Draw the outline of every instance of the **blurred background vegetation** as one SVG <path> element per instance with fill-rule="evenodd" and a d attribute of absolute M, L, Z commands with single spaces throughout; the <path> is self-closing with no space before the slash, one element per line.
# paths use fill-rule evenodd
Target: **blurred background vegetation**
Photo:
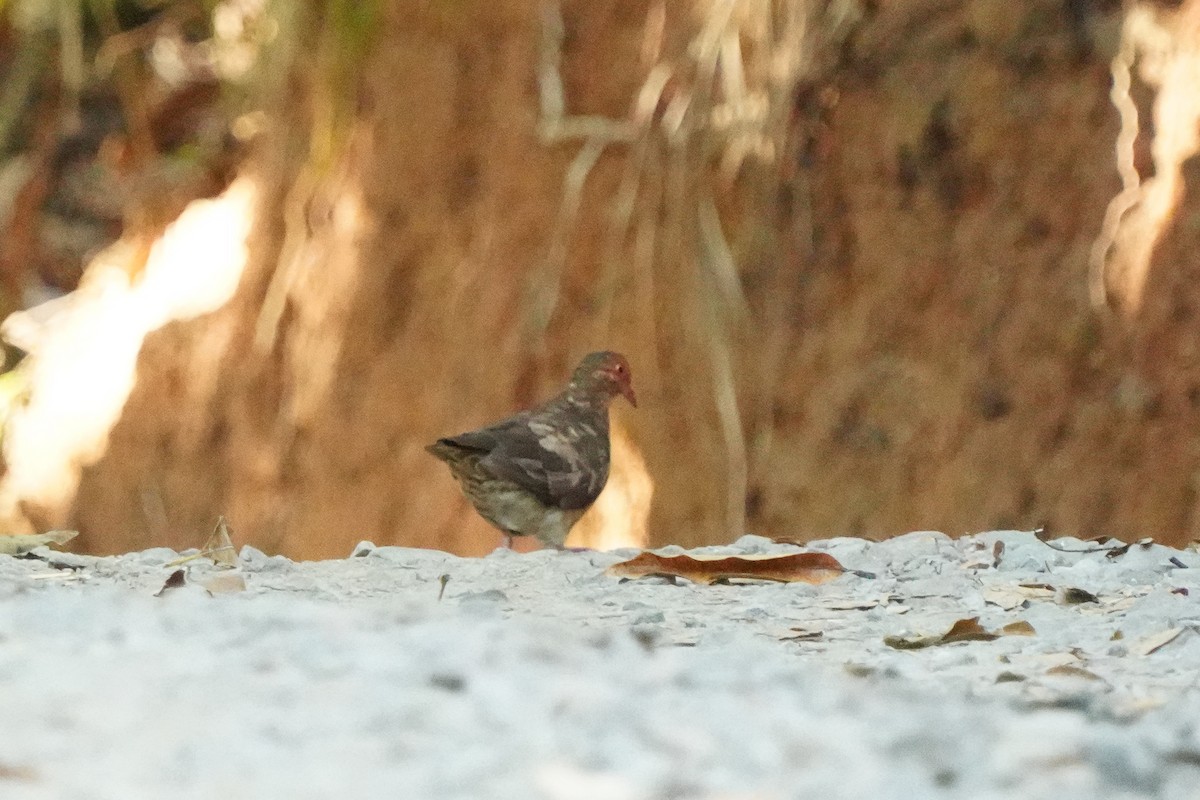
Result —
<path fill-rule="evenodd" d="M 554 392 L 581 353 L 607 347 L 629 354 L 642 407 L 614 409 L 616 461 L 610 486 L 577 534 L 581 545 L 720 543 L 747 532 L 799 538 L 1046 526 L 1056 533 L 1183 543 L 1200 537 L 1200 291 L 1200 205 L 1192 188 L 1200 128 L 1200 0 L 688 0 L 0 0 L 0 332 L 7 346 L 0 514 L 8 531 L 78 527 L 77 547 L 94 552 L 199 544 L 223 513 L 241 541 L 297 557 L 343 555 L 360 539 L 480 554 L 498 543 L 422 445 L 510 412 Z"/>

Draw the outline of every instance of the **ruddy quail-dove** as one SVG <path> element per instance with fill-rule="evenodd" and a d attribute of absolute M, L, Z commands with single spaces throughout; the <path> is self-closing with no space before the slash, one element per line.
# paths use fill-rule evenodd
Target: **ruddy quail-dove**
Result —
<path fill-rule="evenodd" d="M 481 516 L 504 533 L 509 547 L 514 536 L 534 536 L 545 545 L 560 549 L 572 527 L 596 499 L 607 482 L 610 460 L 608 404 L 619 394 L 637 407 L 627 358 L 613 351 L 589 353 L 577 366 L 566 389 L 544 404 L 480 429 L 440 439 L 425 449 L 449 465 L 463 492 Z"/>

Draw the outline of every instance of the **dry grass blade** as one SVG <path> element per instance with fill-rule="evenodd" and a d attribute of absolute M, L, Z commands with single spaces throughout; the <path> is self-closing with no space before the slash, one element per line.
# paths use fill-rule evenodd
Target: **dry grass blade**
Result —
<path fill-rule="evenodd" d="M 238 563 L 237 552 L 232 542 L 230 529 L 225 518 L 220 516 L 214 530 L 198 553 L 187 555 L 167 563 L 166 567 L 176 567 L 196 559 L 206 557 L 211 559 L 216 565 L 231 568 L 236 567 Z"/>

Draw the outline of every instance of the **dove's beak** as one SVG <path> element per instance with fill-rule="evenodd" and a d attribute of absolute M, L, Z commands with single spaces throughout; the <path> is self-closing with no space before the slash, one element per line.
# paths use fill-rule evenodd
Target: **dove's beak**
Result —
<path fill-rule="evenodd" d="M 622 395 L 628 400 L 631 405 L 635 408 L 637 407 L 637 402 L 635 393 L 631 385 L 627 383 L 622 385 L 621 390 Z"/>

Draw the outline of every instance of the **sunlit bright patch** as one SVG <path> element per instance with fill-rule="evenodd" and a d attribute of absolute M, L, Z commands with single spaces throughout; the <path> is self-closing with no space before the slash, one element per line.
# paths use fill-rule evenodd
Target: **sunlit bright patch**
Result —
<path fill-rule="evenodd" d="M 11 315 L 0 330 L 20 333 L 22 345 L 31 349 L 31 357 L 25 362 L 32 391 L 27 404 L 13 411 L 4 434 L 4 452 L 9 469 L 0 485 L 0 518 L 14 516 L 17 499 L 53 508 L 69 500 L 77 488 L 81 469 L 102 456 L 108 436 L 134 386 L 138 353 L 147 334 L 171 321 L 189 319 L 215 310 L 231 299 L 247 262 L 247 243 L 257 192 L 250 180 L 240 178 L 218 198 L 193 202 L 153 245 L 144 269 L 131 280 L 126 266 L 136 247 L 120 241 L 101 254 L 89 267 L 78 290 L 37 308 Z"/>
<path fill-rule="evenodd" d="M 584 546 L 596 549 L 612 549 L 626 547 L 645 547 L 648 541 L 648 520 L 653 490 L 653 483 L 640 452 L 621 424 L 618 416 L 613 414 L 611 437 L 612 460 L 608 482 L 596 502 L 576 526 L 567 544 L 571 546 Z"/>

